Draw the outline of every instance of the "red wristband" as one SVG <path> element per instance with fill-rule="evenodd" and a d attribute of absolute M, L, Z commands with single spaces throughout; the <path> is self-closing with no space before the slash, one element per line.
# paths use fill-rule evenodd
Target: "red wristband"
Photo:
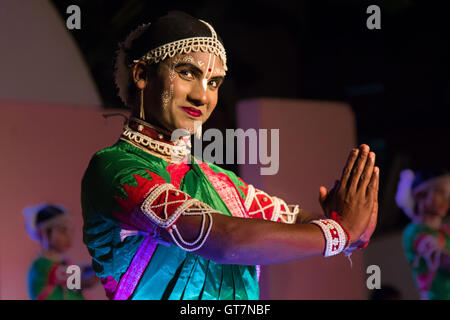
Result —
<path fill-rule="evenodd" d="M 335 221 L 341 226 L 345 233 L 347 237 L 347 242 L 345 246 L 346 249 L 350 244 L 350 236 L 348 232 L 344 226 L 340 223 L 341 217 L 337 212 L 333 211 L 330 216 L 331 219 Z"/>
<path fill-rule="evenodd" d="M 348 242 L 347 246 L 350 242 L 350 237 L 348 232 L 345 228 L 340 222 L 341 216 L 336 212 L 332 212 L 330 218 L 337 222 L 342 227 L 348 238 Z M 370 241 L 369 239 L 368 241 L 367 241 L 361 245 L 357 246 L 357 249 L 362 249 L 366 248 Z"/>

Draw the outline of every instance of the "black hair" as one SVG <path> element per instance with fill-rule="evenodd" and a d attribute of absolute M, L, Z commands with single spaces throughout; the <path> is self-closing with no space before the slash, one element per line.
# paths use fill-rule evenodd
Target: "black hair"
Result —
<path fill-rule="evenodd" d="M 414 179 L 411 186 L 412 190 L 413 190 L 418 186 L 423 183 L 434 178 L 442 176 L 450 173 L 447 169 L 441 168 L 424 168 L 416 172 Z"/>
<path fill-rule="evenodd" d="M 127 63 L 130 64 L 135 60 L 140 58 L 148 52 L 162 45 L 182 39 L 193 37 L 212 37 L 211 30 L 206 25 L 199 20 L 184 12 L 178 11 L 171 11 L 167 14 L 159 18 L 153 23 L 137 38 L 133 40 L 131 47 L 128 52 L 128 58 Z M 218 39 L 223 45 L 223 43 L 218 35 Z"/>
<path fill-rule="evenodd" d="M 37 225 L 38 225 L 64 213 L 64 211 L 57 207 L 52 205 L 48 205 L 42 209 L 37 213 L 36 224 Z"/>
<path fill-rule="evenodd" d="M 123 42 L 119 46 L 115 63 L 115 80 L 119 95 L 126 106 L 131 102 L 135 101 L 137 92 L 137 88 L 133 84 L 131 78 L 132 74 L 130 67 L 134 60 L 138 60 L 150 51 L 165 44 L 179 40 L 194 37 L 211 37 L 212 33 L 208 26 L 196 18 L 182 11 L 170 11 L 165 15 L 158 18 L 155 22 L 151 23 L 143 24 L 131 31 Z M 155 64 L 148 64 L 146 71 L 149 76 L 158 73 L 159 63 Z M 224 45 L 221 39 L 217 34 L 217 39 Z"/>

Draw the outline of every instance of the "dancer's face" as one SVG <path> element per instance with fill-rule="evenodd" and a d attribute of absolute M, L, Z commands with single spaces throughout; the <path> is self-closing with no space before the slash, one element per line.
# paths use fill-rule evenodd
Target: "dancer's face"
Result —
<path fill-rule="evenodd" d="M 194 133 L 194 120 L 203 123 L 209 118 L 217 104 L 218 98 L 218 91 L 224 79 L 225 72 L 221 59 L 213 54 L 202 52 L 193 52 L 188 54 L 180 54 L 161 62 L 156 74 L 148 76 L 145 85 L 144 103 L 147 120 L 170 131 L 182 128 L 189 130 L 191 134 Z M 134 76 L 139 78 L 139 70 L 135 69 Z"/>
<path fill-rule="evenodd" d="M 430 189 L 421 195 L 418 200 L 418 204 L 419 208 L 423 213 L 434 216 L 438 216 L 444 218 L 449 210 L 450 206 L 450 179 L 441 179 L 429 188 Z"/>
<path fill-rule="evenodd" d="M 64 253 L 69 250 L 72 244 L 73 228 L 70 223 L 70 219 L 65 219 L 47 231 L 45 236 L 47 237 L 46 242 L 48 247 L 45 249 L 52 249 L 59 253 Z"/>

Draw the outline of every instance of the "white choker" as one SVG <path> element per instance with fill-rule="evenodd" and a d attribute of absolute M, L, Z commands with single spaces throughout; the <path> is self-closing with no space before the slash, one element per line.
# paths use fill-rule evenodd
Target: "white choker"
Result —
<path fill-rule="evenodd" d="M 191 146 L 190 137 L 182 137 L 178 140 L 173 142 L 173 144 L 168 143 L 161 141 L 156 140 L 150 137 L 132 129 L 126 124 L 124 130 L 120 139 L 129 142 L 131 141 L 136 143 L 140 146 L 144 147 L 161 155 L 165 158 L 170 158 L 171 162 L 177 163 L 183 159 L 191 153 Z"/>

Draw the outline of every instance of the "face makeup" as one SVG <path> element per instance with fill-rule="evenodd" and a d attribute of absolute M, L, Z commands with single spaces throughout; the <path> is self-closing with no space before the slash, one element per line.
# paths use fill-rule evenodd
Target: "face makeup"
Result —
<path fill-rule="evenodd" d="M 204 77 L 202 80 L 202 86 L 205 91 L 207 90 L 207 87 L 208 81 L 212 75 L 212 71 L 214 68 L 216 55 L 209 54 L 208 63 L 206 68 L 207 69 L 203 71 Z M 211 64 L 211 56 L 213 56 L 212 66 Z"/>
<path fill-rule="evenodd" d="M 173 82 L 176 76 L 175 67 L 179 62 L 181 60 L 177 57 L 176 57 L 171 64 L 169 68 L 169 73 L 170 85 L 169 90 L 164 90 L 161 96 L 162 104 L 163 108 L 166 109 L 170 103 L 173 97 L 174 87 Z"/>
<path fill-rule="evenodd" d="M 219 58 L 214 53 L 200 52 L 195 52 L 188 55 L 179 55 L 172 58 L 165 62 L 164 70 L 161 71 L 162 88 L 159 92 L 160 109 L 154 114 L 159 114 L 161 126 L 173 130 L 179 128 L 183 128 L 192 133 L 202 132 L 199 125 L 195 126 L 195 123 L 201 123 L 208 119 L 217 102 L 217 89 L 220 84 L 220 80 L 212 77 L 222 78 L 225 72 L 221 66 Z"/>
<path fill-rule="evenodd" d="M 182 61 L 185 62 L 194 63 L 195 61 L 195 60 L 192 56 L 188 55 L 184 57 L 183 57 Z"/>
<path fill-rule="evenodd" d="M 194 117 L 201 117 L 202 113 L 201 111 L 195 108 L 189 107 L 182 107 L 183 110 L 190 115 Z"/>

